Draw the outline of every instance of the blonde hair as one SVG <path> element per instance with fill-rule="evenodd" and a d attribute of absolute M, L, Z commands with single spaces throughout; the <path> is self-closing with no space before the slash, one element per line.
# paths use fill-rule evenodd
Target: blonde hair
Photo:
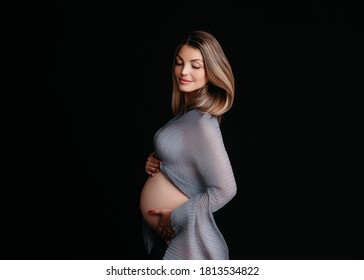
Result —
<path fill-rule="evenodd" d="M 234 99 L 235 86 L 234 77 L 229 61 L 224 53 L 220 44 L 212 34 L 206 31 L 199 31 L 201 30 L 190 33 L 185 42 L 181 43 L 177 48 L 175 52 L 175 58 L 182 46 L 187 45 L 200 51 L 204 61 L 204 65 L 208 81 L 207 85 L 201 88 L 198 92 L 195 98 L 188 103 L 184 105 L 184 96 L 179 89 L 173 70 L 172 73 L 172 79 L 173 83 L 172 96 L 172 111 L 175 115 L 182 109 L 186 110 L 190 108 L 194 108 L 204 112 L 207 112 L 216 117 L 220 124 L 222 115 L 228 111 L 232 106 Z M 175 59 L 172 66 L 174 70 L 175 65 Z"/>

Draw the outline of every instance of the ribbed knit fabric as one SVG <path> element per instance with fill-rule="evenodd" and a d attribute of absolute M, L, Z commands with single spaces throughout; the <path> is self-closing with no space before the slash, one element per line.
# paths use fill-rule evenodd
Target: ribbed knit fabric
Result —
<path fill-rule="evenodd" d="M 187 202 L 172 211 L 171 220 L 175 235 L 164 255 L 163 260 L 225 260 L 229 259 L 228 247 L 214 220 L 213 213 L 221 208 L 235 196 L 237 189 L 233 171 L 225 148 L 217 118 L 194 109 L 182 114 L 178 114 L 157 131 L 154 136 L 154 144 L 157 155 L 162 162 L 160 170 L 189 198 Z M 147 251 L 151 250 L 156 233 L 144 222 L 143 227 L 144 238 Z"/>

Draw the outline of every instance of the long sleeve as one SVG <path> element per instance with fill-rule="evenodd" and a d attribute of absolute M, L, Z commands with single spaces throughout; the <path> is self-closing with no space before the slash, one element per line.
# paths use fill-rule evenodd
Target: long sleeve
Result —
<path fill-rule="evenodd" d="M 205 191 L 191 196 L 187 202 L 181 206 L 173 210 L 171 217 L 172 226 L 176 235 L 166 252 L 165 259 L 228 259 L 228 250 L 225 241 L 217 227 L 213 217 L 213 213 L 225 205 L 235 196 L 237 189 L 233 171 L 223 141 L 220 129 L 216 119 L 206 114 L 203 117 L 199 118 L 197 124 L 186 131 L 183 135 L 184 150 L 187 154 L 191 172 L 194 173 L 196 180 L 196 188 L 202 185 L 206 187 Z"/>
<path fill-rule="evenodd" d="M 203 182 L 207 187 L 206 193 L 200 194 L 190 199 L 186 204 L 182 205 L 179 209 L 175 209 L 175 214 L 178 213 L 188 212 L 189 206 L 192 202 L 193 199 L 205 200 L 209 199 L 211 210 L 214 212 L 218 210 L 231 200 L 235 196 L 237 189 L 233 172 L 222 138 L 219 127 L 215 125 L 203 125 L 207 122 L 201 122 L 199 126 L 189 132 L 186 138 L 190 138 L 187 144 L 190 146 L 184 150 L 189 151 L 192 158 L 192 163 L 196 172 Z M 175 224 L 177 231 L 180 224 L 183 224 L 183 220 L 187 219 L 186 215 L 172 215 L 176 222 Z M 174 216 L 179 216 L 184 217 L 179 219 Z"/>

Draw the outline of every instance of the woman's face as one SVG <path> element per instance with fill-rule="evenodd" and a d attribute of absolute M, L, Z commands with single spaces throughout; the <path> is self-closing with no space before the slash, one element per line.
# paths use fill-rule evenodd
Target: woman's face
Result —
<path fill-rule="evenodd" d="M 174 71 L 176 80 L 178 84 L 179 90 L 186 93 L 194 93 L 199 89 L 207 84 L 208 80 L 206 75 L 203 58 L 200 51 L 187 45 L 183 45 L 176 56 L 175 67 Z M 184 96 L 188 99 L 188 94 Z"/>

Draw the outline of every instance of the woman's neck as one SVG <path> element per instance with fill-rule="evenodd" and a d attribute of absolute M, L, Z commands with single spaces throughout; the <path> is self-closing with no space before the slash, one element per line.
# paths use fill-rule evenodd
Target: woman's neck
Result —
<path fill-rule="evenodd" d="M 184 102 L 185 100 L 184 104 L 186 104 L 190 102 L 195 98 L 197 91 L 193 91 L 195 92 L 184 92 Z"/>

